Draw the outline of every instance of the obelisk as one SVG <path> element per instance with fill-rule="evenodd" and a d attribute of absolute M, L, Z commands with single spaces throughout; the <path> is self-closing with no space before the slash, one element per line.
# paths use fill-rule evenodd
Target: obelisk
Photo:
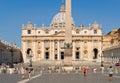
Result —
<path fill-rule="evenodd" d="M 72 20 L 71 7 L 71 0 L 66 0 L 66 4 L 65 15 L 66 13 L 65 20 L 65 58 L 64 65 L 71 65 L 72 63 Z"/>

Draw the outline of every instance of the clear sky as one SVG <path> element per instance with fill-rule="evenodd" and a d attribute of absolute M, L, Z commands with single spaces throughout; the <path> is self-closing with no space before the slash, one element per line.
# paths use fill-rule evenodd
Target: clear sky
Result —
<path fill-rule="evenodd" d="M 19 46 L 21 46 L 21 32 L 22 24 L 27 24 L 29 20 L 32 24 L 36 24 L 37 27 L 40 27 L 43 23 L 47 26 L 49 26 L 52 20 L 52 19 L 58 12 L 62 3 L 62 0 L 0 0 L 0 39 L 5 40 L 9 42 L 17 42 L 15 43 Z M 114 29 L 120 27 L 120 0 L 72 0 L 72 15 L 75 22 L 75 25 L 78 26 L 81 24 L 82 24 L 86 27 L 90 24 L 91 24 L 95 21 L 97 21 L 97 23 L 101 24 L 103 29 L 103 33 L 105 34 Z"/>

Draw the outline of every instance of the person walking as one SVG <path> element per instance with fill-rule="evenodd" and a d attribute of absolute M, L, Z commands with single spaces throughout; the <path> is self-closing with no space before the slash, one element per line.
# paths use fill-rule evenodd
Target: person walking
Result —
<path fill-rule="evenodd" d="M 108 70 L 109 75 L 108 80 L 111 81 L 112 81 L 113 73 L 113 69 L 111 65 Z"/>
<path fill-rule="evenodd" d="M 21 69 L 22 79 L 26 78 L 25 77 L 25 70 L 22 66 Z"/>
<path fill-rule="evenodd" d="M 97 68 L 95 66 L 93 69 L 93 73 L 96 74 L 97 70 Z"/>
<path fill-rule="evenodd" d="M 88 68 L 84 67 L 83 68 L 84 77 L 86 77 L 87 69 Z"/>
<path fill-rule="evenodd" d="M 31 77 L 31 69 L 28 69 L 28 78 L 30 81 Z"/>
<path fill-rule="evenodd" d="M 102 74 L 104 74 L 104 66 L 102 64 L 100 68 Z"/>

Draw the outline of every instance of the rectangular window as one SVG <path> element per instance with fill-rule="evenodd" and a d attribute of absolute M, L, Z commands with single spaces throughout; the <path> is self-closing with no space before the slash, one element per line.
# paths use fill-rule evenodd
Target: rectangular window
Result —
<path fill-rule="evenodd" d="M 26 31 L 29 33 L 27 34 L 31 34 L 31 30 Z"/>
<path fill-rule="evenodd" d="M 46 31 L 46 34 L 49 34 L 49 31 Z"/>
<path fill-rule="evenodd" d="M 29 48 L 32 44 L 32 42 L 30 41 L 29 42 L 28 40 L 27 45 Z"/>
<path fill-rule="evenodd" d="M 97 34 L 97 30 L 94 30 L 94 34 Z"/>
<path fill-rule="evenodd" d="M 76 30 L 76 34 L 79 34 L 79 30 Z"/>
<path fill-rule="evenodd" d="M 80 41 L 75 41 L 75 47 L 80 47 Z"/>
<path fill-rule="evenodd" d="M 40 34 L 40 31 L 38 31 L 38 34 Z"/>
<path fill-rule="evenodd" d="M 63 47 L 64 47 L 64 41 L 60 41 L 60 46 Z"/>
<path fill-rule="evenodd" d="M 45 47 L 49 47 L 49 45 L 48 41 L 45 41 Z"/>
<path fill-rule="evenodd" d="M 94 46 L 97 46 L 98 44 L 97 40 L 94 40 L 93 42 Z"/>

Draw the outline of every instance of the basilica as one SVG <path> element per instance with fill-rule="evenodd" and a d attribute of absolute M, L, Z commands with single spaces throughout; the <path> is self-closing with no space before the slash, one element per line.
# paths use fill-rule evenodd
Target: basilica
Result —
<path fill-rule="evenodd" d="M 96 22 L 94 22 L 86 27 L 83 26 L 83 24 L 81 24 L 78 26 L 75 25 L 75 22 L 72 16 L 70 17 L 71 21 L 70 23 L 71 27 L 71 31 L 67 36 L 66 34 L 67 30 L 66 21 L 67 14 L 66 13 L 66 7 L 63 3 L 62 5 L 58 11 L 58 12 L 53 18 L 49 27 L 47 27 L 43 24 L 41 27 L 37 27 L 36 25 L 29 22 L 25 25 L 22 25 L 22 34 L 21 38 L 22 44 L 22 50 L 24 61 L 25 62 L 27 62 L 30 57 L 31 57 L 33 61 L 63 61 L 65 58 L 65 41 L 67 37 L 69 40 L 69 34 L 71 34 L 71 45 L 72 51 L 71 49 L 72 57 L 71 55 L 72 61 L 76 61 L 78 62 L 84 60 L 95 61 L 93 60 L 99 61 L 101 56 L 102 56 L 102 40 L 103 36 L 102 31 L 102 26 L 100 25 Z"/>

